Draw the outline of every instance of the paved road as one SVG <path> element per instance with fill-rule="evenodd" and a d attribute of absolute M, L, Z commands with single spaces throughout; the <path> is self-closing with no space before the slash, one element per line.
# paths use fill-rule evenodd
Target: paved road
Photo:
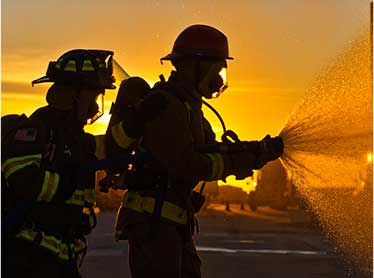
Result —
<path fill-rule="evenodd" d="M 326 277 L 330 278 L 353 277 L 346 274 L 344 269 L 333 252 L 333 247 L 316 232 L 306 227 L 308 219 L 306 214 L 298 211 L 290 212 L 281 212 L 265 209 L 256 213 L 241 211 L 236 207 L 230 213 L 218 207 L 216 209 L 203 213 L 200 219 L 202 231 L 196 239 L 196 244 L 203 263 L 202 271 L 204 277 L 212 278 L 231 277 L 241 278 L 248 277 L 264 278 L 275 277 L 280 278 L 284 277 L 291 278 L 312 278 Z M 115 243 L 112 234 L 114 217 L 114 213 L 101 213 L 98 217 L 99 225 L 93 234 L 89 236 L 89 250 L 82 268 L 83 277 L 125 278 L 130 277 L 127 262 L 127 242 Z"/>

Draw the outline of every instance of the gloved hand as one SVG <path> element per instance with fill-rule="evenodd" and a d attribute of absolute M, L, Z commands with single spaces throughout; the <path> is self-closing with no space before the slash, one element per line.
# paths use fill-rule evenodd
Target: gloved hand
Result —
<path fill-rule="evenodd" d="M 283 153 L 283 142 L 281 138 L 282 137 L 276 136 L 278 137 L 271 137 L 270 135 L 266 135 L 260 142 L 261 146 L 261 151 L 257 153 L 254 168 L 255 169 L 257 170 L 262 168 L 267 162 L 274 160 L 280 157 Z"/>
<path fill-rule="evenodd" d="M 124 121 L 123 122 L 126 133 L 131 137 L 136 138 L 142 135 L 146 123 L 156 118 L 161 112 L 165 110 L 167 106 L 167 102 L 166 97 L 160 94 L 155 94 L 151 93 L 141 100 L 134 106 L 129 105 L 129 106 L 123 108 Z"/>
<path fill-rule="evenodd" d="M 194 191 L 192 191 L 191 199 L 192 205 L 194 209 L 194 213 L 195 213 L 199 212 L 201 208 L 205 202 L 205 196 L 198 192 Z"/>
<path fill-rule="evenodd" d="M 225 170 L 224 169 L 225 176 L 231 175 L 235 175 L 237 180 L 241 180 L 253 175 L 253 171 L 256 160 L 256 157 L 253 152 L 245 151 L 241 152 L 238 152 L 223 154 L 224 158 Z"/>

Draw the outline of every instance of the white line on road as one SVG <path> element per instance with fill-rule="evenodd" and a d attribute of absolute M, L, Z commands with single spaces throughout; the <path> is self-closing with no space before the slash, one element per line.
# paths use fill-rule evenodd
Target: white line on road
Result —
<path fill-rule="evenodd" d="M 199 251 L 204 252 L 213 252 L 234 253 L 242 253 L 263 254 L 269 254 L 290 255 L 316 255 L 323 256 L 328 255 L 327 252 L 323 251 L 318 251 L 296 250 L 283 250 L 261 249 L 236 249 L 222 248 L 210 247 L 202 246 L 198 246 L 195 248 Z"/>
<path fill-rule="evenodd" d="M 310 255 L 325 256 L 329 254 L 324 251 L 319 251 L 297 250 L 284 250 L 262 249 L 237 249 L 223 248 L 203 246 L 197 246 L 196 249 L 201 252 L 211 252 L 232 253 L 230 254 L 237 253 L 264 254 L 290 255 Z M 112 256 L 116 257 L 117 256 L 122 256 L 126 255 L 126 251 L 122 249 L 110 249 L 92 249 L 87 252 L 88 257 Z"/>

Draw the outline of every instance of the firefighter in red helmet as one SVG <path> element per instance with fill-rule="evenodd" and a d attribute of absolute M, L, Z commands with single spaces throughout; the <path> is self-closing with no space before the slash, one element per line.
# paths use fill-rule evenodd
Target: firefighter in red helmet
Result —
<path fill-rule="evenodd" d="M 231 174 L 240 179 L 252 175 L 252 169 L 259 169 L 269 161 L 278 158 L 283 150 L 275 138 L 266 137 L 261 143 L 269 146 L 260 155 L 248 150 L 232 153 L 198 151 L 199 147 L 209 144 L 216 144 L 215 134 L 202 112 L 202 98 L 218 97 L 228 86 L 226 78 L 227 60 L 234 59 L 229 56 L 227 37 L 217 29 L 204 25 L 192 25 L 184 30 L 176 39 L 171 53 L 160 60 L 170 60 L 176 70 L 172 72 L 168 80 L 161 79 L 152 90 L 153 94 L 162 95 L 166 100 L 167 106 L 158 116 L 144 126 L 141 139 L 138 143 L 138 152 L 146 150 L 150 152 L 153 159 L 141 165 L 127 175 L 127 192 L 124 197 L 117 219 L 116 235 L 119 240 L 123 239 L 129 241 L 129 261 L 132 277 L 136 278 L 151 277 L 201 277 L 200 267 L 201 262 L 195 248 L 192 237 L 195 230 L 195 215 L 203 201 L 198 199 L 192 189 L 201 181 L 223 180 Z"/>
<path fill-rule="evenodd" d="M 56 61 L 50 61 L 46 76 L 36 80 L 32 84 L 44 82 L 54 82 L 48 91 L 46 98 L 48 105 L 37 109 L 30 117 L 14 115 L 1 120 L 4 124 L 9 118 L 14 120 L 5 131 L 2 124 L 2 193 L 6 195 L 6 206 L 3 212 L 6 219 L 4 271 L 6 277 L 80 277 L 78 263 L 86 248 L 85 236 L 90 232 L 94 223 L 92 210 L 94 203 L 95 171 L 81 171 L 79 166 L 98 159 L 101 139 L 84 132 L 83 127 L 88 122 L 93 122 L 102 115 L 97 100 L 107 89 L 115 89 L 112 65 L 113 51 L 75 49 L 64 54 Z M 85 208 L 91 211 L 90 215 L 83 213 Z"/>

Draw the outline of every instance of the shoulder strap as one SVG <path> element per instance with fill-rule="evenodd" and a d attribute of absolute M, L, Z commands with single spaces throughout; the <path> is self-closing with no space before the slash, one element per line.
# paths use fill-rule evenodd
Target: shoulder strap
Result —
<path fill-rule="evenodd" d="M 162 90 L 173 94 L 173 96 L 174 96 L 182 102 L 186 109 L 187 115 L 189 122 L 191 122 L 191 109 L 192 109 L 190 105 L 181 95 L 177 93 L 177 89 L 169 82 L 165 80 L 165 77 L 161 74 L 160 76 L 159 74 L 160 81 L 156 83 L 155 84 L 153 88 L 150 90 Z"/>

